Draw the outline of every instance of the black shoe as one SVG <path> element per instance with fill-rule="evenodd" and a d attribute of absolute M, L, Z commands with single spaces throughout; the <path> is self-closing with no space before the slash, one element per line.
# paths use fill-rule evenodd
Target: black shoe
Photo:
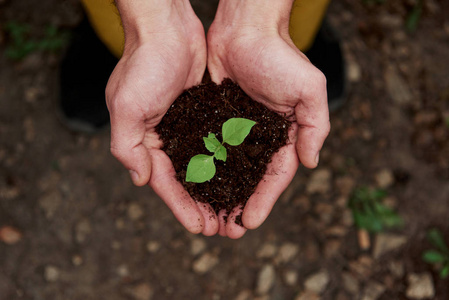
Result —
<path fill-rule="evenodd" d="M 62 113 L 62 122 L 74 131 L 92 133 L 96 132 L 109 124 L 109 115 L 105 100 L 105 88 L 110 75 L 118 61 L 98 38 L 86 18 L 73 32 L 71 43 L 62 62 L 60 72 L 60 101 Z"/>
<path fill-rule="evenodd" d="M 323 72 L 327 79 L 327 88 L 329 107 L 330 111 L 334 111 L 344 104 L 346 97 L 346 73 L 344 61 L 339 41 L 337 35 L 327 22 L 323 22 L 323 25 L 319 31 L 312 46 L 305 54 L 315 66 Z"/>

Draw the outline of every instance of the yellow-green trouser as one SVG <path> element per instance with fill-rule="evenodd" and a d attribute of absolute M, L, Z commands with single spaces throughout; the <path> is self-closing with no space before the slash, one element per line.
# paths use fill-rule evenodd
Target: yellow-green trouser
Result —
<path fill-rule="evenodd" d="M 111 0 L 81 0 L 85 8 L 90 22 L 94 28 L 98 36 L 113 54 L 118 57 L 122 56 L 124 41 L 124 36 L 119 14 L 115 6 Z M 293 5 L 291 13 L 290 24 L 290 34 L 293 41 L 298 48 L 302 51 L 306 51 L 312 44 L 319 28 L 330 0 L 296 0 Z"/>

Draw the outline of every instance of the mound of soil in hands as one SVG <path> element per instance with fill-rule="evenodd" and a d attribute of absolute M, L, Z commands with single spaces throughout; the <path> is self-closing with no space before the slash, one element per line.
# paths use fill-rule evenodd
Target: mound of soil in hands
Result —
<path fill-rule="evenodd" d="M 224 208 L 228 213 L 237 206 L 243 207 L 266 172 L 266 165 L 271 161 L 272 155 L 288 142 L 288 131 L 291 123 L 282 116 L 268 109 L 245 94 L 243 90 L 229 79 L 225 79 L 220 86 L 212 82 L 193 87 L 187 90 L 177 98 L 156 129 L 164 144 L 163 149 L 172 160 L 178 179 L 189 193 L 194 200 L 211 204 L 216 213 Z M 191 158 L 198 154 L 213 155 L 206 149 L 203 139 L 210 133 L 216 134 L 218 140 L 222 142 L 222 124 L 231 118 L 246 118 L 257 122 L 243 143 L 238 146 L 225 145 L 228 155 L 226 162 L 215 160 L 216 174 L 211 180 L 203 183 L 185 182 L 187 166 Z"/>

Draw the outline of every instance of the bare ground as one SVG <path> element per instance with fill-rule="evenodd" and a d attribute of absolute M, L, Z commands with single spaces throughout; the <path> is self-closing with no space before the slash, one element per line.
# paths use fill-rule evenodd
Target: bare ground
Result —
<path fill-rule="evenodd" d="M 415 33 L 405 30 L 407 18 L 415 1 L 387 1 L 382 4 L 367 4 L 360 0 L 333 1 L 327 18 L 341 36 L 348 72 L 348 96 L 344 107 L 331 115 L 332 131 L 324 147 L 319 168 L 312 171 L 300 168 L 294 181 L 278 202 L 269 218 L 259 229 L 249 232 L 240 240 L 234 241 L 218 237 L 207 238 L 190 234 L 178 224 L 168 209 L 149 188 L 133 187 L 126 171 L 109 153 L 109 131 L 89 136 L 70 132 L 58 121 L 58 67 L 63 54 L 33 53 L 20 62 L 10 60 L 4 55 L 10 39 L 0 26 L 0 226 L 4 232 L 0 243 L 0 299 L 303 299 L 359 299 L 409 299 L 412 287 L 421 284 L 429 288 L 422 276 L 416 283 L 409 282 L 414 275 L 430 276 L 434 294 L 426 299 L 449 299 L 448 279 L 440 280 L 435 269 L 421 260 L 422 252 L 432 246 L 424 239 L 429 227 L 439 227 L 449 244 L 449 73 L 447 65 L 449 54 L 449 4 L 442 0 L 424 1 L 423 14 Z M 360 185 L 387 189 L 388 204 L 396 209 L 405 221 L 405 227 L 386 234 L 371 235 L 371 249 L 361 250 L 350 212 L 346 206 L 351 191 Z M 47 23 L 70 30 L 80 21 L 81 11 L 77 2 L 48 0 L 36 2 L 2 0 L 0 4 L 1 25 L 11 20 L 32 23 L 34 35 Z M 380 237 L 386 238 L 392 250 L 375 257 L 374 251 L 380 244 Z M 206 13 L 211 9 L 197 1 L 198 9 Z M 396 245 L 391 239 L 392 234 L 402 242 Z"/>

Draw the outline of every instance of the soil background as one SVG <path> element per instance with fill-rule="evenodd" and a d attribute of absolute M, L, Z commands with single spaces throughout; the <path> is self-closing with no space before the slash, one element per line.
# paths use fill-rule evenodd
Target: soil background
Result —
<path fill-rule="evenodd" d="M 344 0 L 332 1 L 327 19 L 341 37 L 348 78 L 347 101 L 341 109 L 331 114 L 332 130 L 322 152 L 320 166 L 315 170 L 299 169 L 293 182 L 278 201 L 268 219 L 259 229 L 250 231 L 240 240 L 190 235 L 179 225 L 168 209 L 149 188 L 133 187 L 126 170 L 109 154 L 109 130 L 91 136 L 68 131 L 58 120 L 58 69 L 65 50 L 55 53 L 34 52 L 19 62 L 6 58 L 5 51 L 11 41 L 5 30 L 6 22 L 13 21 L 31 24 L 31 37 L 39 38 L 48 24 L 70 31 L 82 20 L 82 10 L 77 0 L 56 1 L 0 0 L 0 227 L 3 231 L 0 242 L 0 299 L 137 299 L 408 299 L 417 285 L 427 291 L 429 299 L 449 299 L 449 281 L 439 279 L 433 267 L 421 262 L 421 253 L 431 247 L 424 237 L 430 227 L 440 228 L 449 244 L 449 71 L 447 64 L 449 53 L 449 2 L 442 0 L 423 0 L 423 13 L 416 31 L 411 33 L 406 30 L 406 21 L 417 1 L 378 1 Z M 346 204 L 352 189 L 361 186 L 385 189 L 388 193 L 385 203 L 395 208 L 405 221 L 405 226 L 401 229 L 371 236 L 371 248 L 361 251 L 356 230 Z M 192 1 L 207 24 L 212 20 L 216 1 Z"/>

